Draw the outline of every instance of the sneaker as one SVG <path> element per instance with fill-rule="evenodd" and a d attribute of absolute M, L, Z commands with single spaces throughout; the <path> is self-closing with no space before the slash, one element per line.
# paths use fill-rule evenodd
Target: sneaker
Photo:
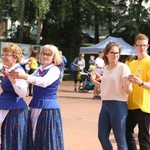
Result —
<path fill-rule="evenodd" d="M 93 97 L 93 100 L 101 100 L 101 96 L 97 95 Z"/>
<path fill-rule="evenodd" d="M 99 95 L 95 96 L 97 97 L 97 100 L 101 100 L 101 96 Z"/>
<path fill-rule="evenodd" d="M 95 100 L 96 99 L 96 95 L 95 97 L 94 95 L 92 99 Z"/>

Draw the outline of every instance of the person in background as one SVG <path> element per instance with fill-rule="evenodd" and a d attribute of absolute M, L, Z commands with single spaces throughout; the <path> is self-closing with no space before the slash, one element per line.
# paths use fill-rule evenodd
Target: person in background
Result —
<path fill-rule="evenodd" d="M 88 69 L 91 73 L 91 71 L 95 71 L 95 56 L 93 55 L 91 55 L 88 63 Z"/>
<path fill-rule="evenodd" d="M 130 61 L 131 63 L 134 59 L 133 55 L 129 55 L 126 59 L 125 64 L 127 64 L 129 67 Z"/>
<path fill-rule="evenodd" d="M 65 56 L 63 54 L 62 56 L 62 51 L 60 49 L 59 51 L 61 58 L 62 62 L 61 60 L 61 65 L 59 67 L 61 75 L 60 76 L 60 82 L 61 84 L 63 79 L 65 67 L 67 63 L 67 60 Z"/>
<path fill-rule="evenodd" d="M 105 64 L 103 58 L 103 51 L 99 51 L 99 55 L 95 60 L 95 72 L 100 75 L 104 74 L 103 73 L 103 68 Z M 100 87 L 94 86 L 94 93 L 93 100 L 97 100 L 101 99 L 100 94 Z M 100 83 L 100 80 L 99 81 Z"/>
<path fill-rule="evenodd" d="M 82 80 L 80 79 L 78 79 L 79 72 L 83 72 L 85 67 L 85 63 L 84 54 L 83 53 L 79 53 L 78 57 L 74 59 L 73 63 L 75 63 L 73 64 L 77 67 L 77 71 L 74 72 L 74 91 L 77 91 L 77 82 L 79 81 L 80 82 L 79 87 L 81 86 L 82 82 Z"/>
<path fill-rule="evenodd" d="M 26 67 L 27 63 L 28 65 L 29 58 L 26 58 L 25 60 L 24 56 L 24 52 L 23 51 L 23 56 L 19 63 L 20 63 L 20 64 L 25 71 L 26 73 L 28 71 Z"/>
<path fill-rule="evenodd" d="M 38 68 L 38 61 L 37 60 L 38 56 L 38 52 L 32 49 L 31 54 L 29 58 L 28 64 L 29 68 L 28 74 L 30 75 L 31 74 Z M 32 90 L 33 92 L 32 85 L 32 84 L 29 84 L 29 96 L 32 96 Z"/>
<path fill-rule="evenodd" d="M 0 149 L 3 150 L 26 150 L 27 132 L 28 109 L 27 105 L 24 100 L 27 94 L 27 82 L 23 79 L 15 79 L 10 76 L 11 71 L 15 69 L 19 72 L 23 72 L 24 74 L 24 69 L 21 67 L 19 63 L 22 57 L 22 51 L 20 47 L 13 43 L 7 43 L 2 50 L 2 58 L 3 66 L 2 70 L 1 70 L 4 75 L 4 77 L 1 84 L 2 91 L 0 95 L 0 131 L 1 135 L 0 140 Z"/>
<path fill-rule="evenodd" d="M 135 38 L 135 42 L 134 46 L 136 50 L 137 54 L 137 60 L 133 60 L 129 65 L 132 75 L 129 76 L 129 80 L 133 83 L 133 92 L 129 95 L 128 102 L 128 114 L 126 128 L 126 136 L 128 147 L 129 150 L 137 150 L 137 148 L 134 135 L 134 129 L 138 124 L 138 138 L 140 149 L 141 150 L 150 150 L 150 57 L 147 53 L 147 52 L 149 45 L 149 38 L 144 34 L 139 33 Z"/>
<path fill-rule="evenodd" d="M 11 74 L 14 78 L 18 78 L 27 80 L 29 83 L 33 84 L 33 97 L 29 105 L 30 108 L 29 119 L 31 119 L 32 128 L 32 133 L 29 137 L 29 142 L 33 141 L 34 148 L 28 150 L 60 150 L 64 150 L 64 144 L 63 135 L 62 122 L 60 108 L 58 101 L 57 96 L 58 87 L 60 82 L 60 71 L 57 65 L 61 64 L 61 59 L 58 48 L 56 46 L 47 44 L 42 47 L 42 51 L 40 53 L 40 57 L 41 65 L 33 74 L 29 75 L 26 73 L 20 73 L 14 70 Z"/>
<path fill-rule="evenodd" d="M 106 47 L 104 51 L 104 56 L 105 64 L 102 77 L 94 72 L 91 73 L 91 78 L 95 86 L 101 86 L 102 107 L 99 115 L 98 128 L 98 137 L 103 149 L 106 150 L 112 150 L 113 148 L 109 138 L 111 130 L 113 131 L 115 139 L 117 143 L 117 149 L 120 150 L 127 150 L 126 135 L 126 129 L 127 107 L 127 100 L 128 96 L 132 91 L 132 84 L 128 79 L 128 77 L 131 73 L 129 67 L 125 64 L 119 61 L 121 50 L 120 46 L 116 43 L 115 42 L 111 42 L 106 45 Z M 100 77 L 101 77 L 101 83 L 96 80 Z"/>

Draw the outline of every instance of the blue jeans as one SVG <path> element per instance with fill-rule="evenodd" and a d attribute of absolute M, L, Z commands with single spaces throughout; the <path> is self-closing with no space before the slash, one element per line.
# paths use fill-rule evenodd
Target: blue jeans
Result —
<path fill-rule="evenodd" d="M 111 129 L 113 130 L 114 136 L 116 140 L 117 144 L 118 150 L 127 150 L 126 135 L 126 128 L 127 110 L 127 104 L 128 103 L 119 101 L 113 100 L 109 100 L 107 101 L 103 101 L 102 104 L 101 113 L 100 111 L 98 126 L 98 137 L 103 149 L 104 150 L 112 150 L 113 148 L 111 143 L 109 139 L 109 137 Z"/>

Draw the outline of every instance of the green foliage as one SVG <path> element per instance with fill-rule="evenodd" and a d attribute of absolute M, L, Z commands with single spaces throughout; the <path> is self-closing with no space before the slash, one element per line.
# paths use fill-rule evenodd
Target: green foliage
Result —
<path fill-rule="evenodd" d="M 71 54 L 72 51 L 78 53 L 81 42 L 80 35 L 82 30 L 90 28 L 95 31 L 99 31 L 96 36 L 103 35 L 103 30 L 109 31 L 109 35 L 119 36 L 123 37 L 127 41 L 132 42 L 136 33 L 142 32 L 146 34 L 150 34 L 149 30 L 150 28 L 150 7 L 146 8 L 142 6 L 142 2 L 147 2 L 150 0 L 130 0 L 130 4 L 127 6 L 127 1 L 121 0 L 109 0 L 105 1 L 99 0 L 12 0 L 0 0 L 0 15 L 1 13 L 0 20 L 4 16 L 9 15 L 14 23 L 17 20 L 23 19 L 23 23 L 31 27 L 35 27 L 35 23 L 43 22 L 42 38 L 43 36 L 42 44 L 50 42 L 64 48 L 68 53 L 69 57 L 73 57 Z M 20 19 L 20 16 L 23 2 L 25 2 L 24 13 Z"/>
<path fill-rule="evenodd" d="M 35 15 L 37 16 L 35 16 L 37 20 L 39 20 L 44 19 L 46 14 L 49 12 L 51 5 L 51 0 L 31 0 L 31 3 L 32 1 L 34 8 L 35 6 Z"/>
<path fill-rule="evenodd" d="M 132 44 L 133 44 L 133 40 L 135 35 L 141 32 L 147 34 L 149 37 L 150 35 L 150 31 L 149 33 L 150 26 L 149 21 L 150 23 L 150 7 L 148 8 L 144 8 L 146 7 L 142 6 L 142 2 L 144 2 L 144 0 L 137 0 L 136 3 L 130 3 L 130 4 L 126 13 L 121 18 L 121 19 L 117 21 L 119 22 L 116 27 L 116 31 L 119 31 L 121 29 L 123 30 L 115 33 L 121 36 L 128 42 Z"/>

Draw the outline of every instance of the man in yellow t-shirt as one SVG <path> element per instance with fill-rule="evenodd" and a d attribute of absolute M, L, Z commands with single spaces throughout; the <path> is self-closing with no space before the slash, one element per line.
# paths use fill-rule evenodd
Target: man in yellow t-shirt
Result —
<path fill-rule="evenodd" d="M 133 60 L 129 65 L 132 75 L 130 75 L 128 79 L 133 83 L 133 92 L 129 95 L 128 102 L 128 113 L 126 129 L 126 134 L 128 149 L 131 150 L 137 150 L 136 144 L 134 136 L 134 129 L 137 124 L 139 129 L 138 137 L 140 148 L 140 150 L 150 150 L 150 56 L 148 56 L 147 51 L 147 50 L 149 46 L 149 40 L 147 36 L 143 34 L 139 33 L 135 38 L 135 42 L 134 46 L 137 52 L 138 59 L 137 60 Z"/>

